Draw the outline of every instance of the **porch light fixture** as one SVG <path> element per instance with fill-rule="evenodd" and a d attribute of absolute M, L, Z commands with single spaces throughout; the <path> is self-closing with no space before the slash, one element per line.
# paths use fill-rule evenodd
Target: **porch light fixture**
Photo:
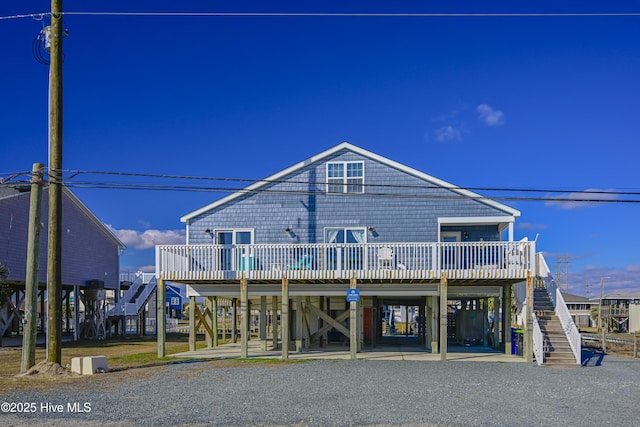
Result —
<path fill-rule="evenodd" d="M 205 234 L 209 235 L 212 238 L 210 239 L 214 239 L 214 234 L 212 230 L 208 228 L 205 230 Z"/>
<path fill-rule="evenodd" d="M 469 234 L 466 230 L 463 235 L 464 238 L 467 239 L 469 238 Z"/>
<path fill-rule="evenodd" d="M 373 226 L 369 226 L 368 228 L 368 232 L 371 234 L 372 234 L 376 231 L 375 230 Z"/>
<path fill-rule="evenodd" d="M 290 227 L 288 227 L 285 229 L 285 233 L 291 237 L 291 238 L 295 238 L 296 236 L 296 235 Z"/>

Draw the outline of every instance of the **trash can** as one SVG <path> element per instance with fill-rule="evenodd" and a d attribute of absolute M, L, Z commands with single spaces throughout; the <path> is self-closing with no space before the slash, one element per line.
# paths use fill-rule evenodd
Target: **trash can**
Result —
<path fill-rule="evenodd" d="M 511 334 L 512 354 L 522 356 L 523 352 L 523 343 L 524 329 L 511 328 Z"/>

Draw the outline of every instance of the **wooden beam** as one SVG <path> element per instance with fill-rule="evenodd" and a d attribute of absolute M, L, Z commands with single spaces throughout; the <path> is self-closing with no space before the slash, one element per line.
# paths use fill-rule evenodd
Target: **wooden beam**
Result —
<path fill-rule="evenodd" d="M 442 273 L 440 280 L 440 302 L 439 306 L 440 322 L 440 334 L 439 338 L 440 346 L 440 361 L 447 361 L 447 326 L 448 321 L 447 314 L 448 285 L 447 281 L 447 277 L 445 273 Z"/>
<path fill-rule="evenodd" d="M 165 295 L 165 284 L 163 279 L 159 278 L 157 282 L 157 296 L 156 301 L 157 305 L 156 320 L 157 348 L 157 356 L 160 358 L 165 357 L 166 353 L 165 345 L 166 341 L 166 329 L 164 313 L 166 296 Z"/>
<path fill-rule="evenodd" d="M 281 356 L 283 360 L 288 360 L 289 331 L 289 290 L 287 278 L 283 276 L 282 281 L 282 305 L 281 309 L 282 349 L 282 354 Z"/>
<path fill-rule="evenodd" d="M 266 296 L 260 296 L 260 304 L 259 325 L 260 329 L 259 331 L 261 346 L 261 351 L 267 351 L 267 315 L 266 317 L 267 307 Z"/>
<path fill-rule="evenodd" d="M 297 353 L 302 351 L 302 298 L 298 296 L 295 299 L 296 304 L 295 325 L 295 344 Z"/>
<path fill-rule="evenodd" d="M 358 338 L 357 315 L 358 303 L 351 301 L 349 306 L 350 318 L 350 331 L 349 335 L 350 345 L 350 359 L 357 359 L 358 343 Z M 350 289 L 357 289 L 357 281 L 355 273 L 350 280 Z"/>
<path fill-rule="evenodd" d="M 214 346 L 212 347 L 217 347 L 219 343 L 218 342 L 218 305 L 217 296 L 213 296 L 212 299 L 212 328 L 214 332 L 212 345 Z"/>
<path fill-rule="evenodd" d="M 504 287 L 503 317 L 503 340 L 505 347 L 505 354 L 512 355 L 511 329 L 512 307 L 512 286 L 513 285 L 509 284 Z"/>
<path fill-rule="evenodd" d="M 213 324 L 212 317 L 213 319 L 212 312 L 212 304 L 213 306 L 212 299 L 214 297 L 206 297 L 205 299 L 206 307 L 205 311 L 206 319 L 203 323 L 207 326 L 206 345 L 209 348 L 213 347 L 213 339 L 214 333 L 212 332 L 216 329 L 211 328 L 207 328 L 209 324 Z"/>
<path fill-rule="evenodd" d="M 351 311 L 346 310 L 339 314 L 335 319 L 330 316 L 312 305 L 309 305 L 308 310 L 309 311 L 318 316 L 328 324 L 320 328 L 312 335 L 311 339 L 312 341 L 326 332 L 333 328 L 337 329 L 340 332 L 347 337 L 349 336 L 349 329 L 340 323 L 342 321 L 349 317 Z"/>
<path fill-rule="evenodd" d="M 526 313 L 525 315 L 526 317 L 524 343 L 525 360 L 528 362 L 533 362 L 533 307 L 534 309 L 533 300 L 533 286 L 531 274 L 531 270 L 527 274 L 527 296 L 526 300 L 527 302 Z"/>
<path fill-rule="evenodd" d="M 189 336 L 188 340 L 189 346 L 189 351 L 196 351 L 196 309 L 199 315 L 199 310 L 197 309 L 196 304 L 195 296 L 191 296 L 189 299 Z"/>
<path fill-rule="evenodd" d="M 247 285 L 247 279 L 243 276 L 241 280 L 241 294 L 240 301 L 241 323 L 241 358 L 246 359 L 248 356 L 249 326 L 248 292 Z"/>
<path fill-rule="evenodd" d="M 272 300 L 272 348 L 277 351 L 279 339 L 278 341 L 279 334 L 278 331 L 278 297 L 273 295 Z"/>
<path fill-rule="evenodd" d="M 197 335 L 197 332 L 201 326 L 204 327 L 208 335 L 209 336 L 213 337 L 213 329 L 208 325 L 208 320 L 211 316 L 211 311 L 207 306 L 203 312 L 200 311 L 197 305 L 195 307 L 195 313 L 198 318 L 197 324 L 196 322 L 194 329 Z"/>

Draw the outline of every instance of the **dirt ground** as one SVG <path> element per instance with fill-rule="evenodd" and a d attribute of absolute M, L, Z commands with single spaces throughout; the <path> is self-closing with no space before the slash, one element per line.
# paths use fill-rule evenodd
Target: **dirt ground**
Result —
<path fill-rule="evenodd" d="M 46 362 L 46 349 L 40 345 L 36 349 L 36 373 L 32 375 L 20 375 L 22 352 L 22 347 L 0 347 L 0 380 L 6 384 L 13 383 L 18 384 L 22 387 L 38 387 L 45 386 L 51 381 L 60 382 L 73 381 L 75 376 L 70 371 L 71 359 L 75 357 L 92 356 L 106 356 L 108 361 L 108 367 L 110 371 L 125 371 L 137 368 L 160 366 L 176 360 L 169 357 L 157 358 L 157 345 L 155 337 L 131 337 L 119 339 L 110 339 L 101 341 L 89 340 L 83 340 L 63 343 L 61 365 L 54 366 Z M 166 345 L 167 355 L 188 351 L 188 334 L 168 334 Z M 205 342 L 201 340 L 197 342 L 197 348 L 205 347 Z"/>

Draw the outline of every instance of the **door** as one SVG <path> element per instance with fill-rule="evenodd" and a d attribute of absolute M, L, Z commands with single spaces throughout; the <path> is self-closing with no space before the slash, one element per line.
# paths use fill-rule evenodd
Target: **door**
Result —
<path fill-rule="evenodd" d="M 336 244 L 336 247 L 328 249 L 325 258 L 327 261 L 327 268 L 334 270 L 360 270 L 366 265 L 365 258 L 366 252 L 362 246 L 341 245 L 344 244 L 362 244 L 366 243 L 366 228 L 339 228 L 325 228 L 325 242 L 331 244 Z"/>
<path fill-rule="evenodd" d="M 442 263 L 441 267 L 445 269 L 456 269 L 456 259 L 459 259 L 459 250 L 461 249 L 456 246 L 458 245 L 443 245 L 441 255 L 442 259 Z M 461 232 L 441 232 L 441 243 L 457 243 L 461 241 Z"/>
<path fill-rule="evenodd" d="M 235 270 L 242 269 L 242 260 L 244 259 L 245 251 L 248 249 L 242 245 L 248 245 L 253 243 L 253 230 L 243 229 L 237 229 L 233 230 L 222 230 L 216 231 L 216 240 L 218 244 L 223 246 L 220 250 L 220 268 L 223 270 Z"/>

